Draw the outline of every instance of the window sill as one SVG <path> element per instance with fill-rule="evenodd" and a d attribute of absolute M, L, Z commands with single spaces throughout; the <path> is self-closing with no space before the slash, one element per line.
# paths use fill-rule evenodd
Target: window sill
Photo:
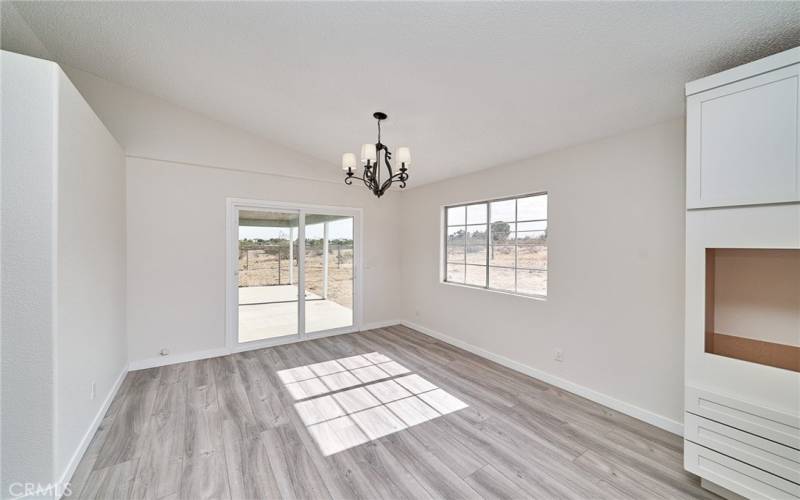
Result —
<path fill-rule="evenodd" d="M 443 285 L 459 288 L 488 292 L 497 294 L 542 302 L 547 302 L 547 295 L 529 295 L 495 289 L 459 283 L 448 282 L 440 279 L 439 283 Z"/>

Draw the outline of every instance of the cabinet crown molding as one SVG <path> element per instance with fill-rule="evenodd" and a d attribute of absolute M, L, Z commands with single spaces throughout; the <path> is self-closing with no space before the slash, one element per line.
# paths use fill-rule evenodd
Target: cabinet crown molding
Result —
<path fill-rule="evenodd" d="M 685 84 L 685 95 L 688 96 L 714 88 L 778 69 L 795 64 L 800 63 L 800 47 L 796 47 L 779 53 L 702 78 L 689 82 Z"/>

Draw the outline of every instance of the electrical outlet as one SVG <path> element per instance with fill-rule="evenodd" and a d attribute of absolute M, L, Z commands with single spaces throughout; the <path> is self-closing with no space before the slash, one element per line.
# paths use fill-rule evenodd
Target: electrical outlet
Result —
<path fill-rule="evenodd" d="M 94 381 L 91 383 L 90 390 L 90 400 L 94 400 L 96 396 L 96 384 Z"/>
<path fill-rule="evenodd" d="M 564 354 L 562 349 L 556 349 L 555 348 L 553 357 L 555 361 L 559 362 L 563 362 L 564 358 Z"/>
<path fill-rule="evenodd" d="M 164 348 L 162 349 L 161 350 L 159 354 L 162 356 L 166 356 L 169 355 L 169 350 L 165 348 Z"/>

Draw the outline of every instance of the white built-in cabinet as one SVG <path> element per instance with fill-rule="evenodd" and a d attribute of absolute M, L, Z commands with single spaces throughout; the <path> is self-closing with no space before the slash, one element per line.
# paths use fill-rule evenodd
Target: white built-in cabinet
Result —
<path fill-rule="evenodd" d="M 754 67 L 752 76 L 717 86 L 718 79 L 704 79 L 687 88 L 696 93 L 687 96 L 687 208 L 715 207 L 800 201 L 800 63 L 795 63 L 759 74 L 754 73 L 760 69 Z M 792 63 L 791 54 L 782 53 L 777 64 Z M 707 89 L 696 91 L 705 87 L 696 84 L 708 80 Z"/>
<path fill-rule="evenodd" d="M 800 499 L 800 47 L 687 84 L 687 167 L 685 357 L 685 468 L 711 483 L 748 498 Z"/>

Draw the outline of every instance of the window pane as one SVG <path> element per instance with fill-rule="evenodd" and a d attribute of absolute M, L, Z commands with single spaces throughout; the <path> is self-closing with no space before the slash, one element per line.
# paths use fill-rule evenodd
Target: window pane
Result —
<path fill-rule="evenodd" d="M 487 221 L 487 207 L 489 206 L 485 203 L 480 204 L 472 205 L 467 206 L 467 224 L 485 224 Z"/>
<path fill-rule="evenodd" d="M 464 283 L 465 268 L 465 264 L 452 264 L 448 263 L 447 268 L 447 274 L 446 281 L 456 283 Z"/>
<path fill-rule="evenodd" d="M 486 265 L 486 245 L 471 245 L 467 247 L 466 262 L 470 264 Z"/>
<path fill-rule="evenodd" d="M 486 285 L 486 266 L 468 265 L 466 267 L 466 278 L 465 283 L 467 284 L 485 287 Z"/>
<path fill-rule="evenodd" d="M 502 245 L 494 244 L 490 247 L 489 264 L 494 266 L 515 267 L 515 246 L 513 244 L 504 244 Z"/>
<path fill-rule="evenodd" d="M 547 246 L 529 245 L 520 245 L 517 249 L 517 267 L 522 268 L 543 270 L 547 269 Z"/>
<path fill-rule="evenodd" d="M 463 206 L 459 207 L 447 208 L 447 226 L 455 226 L 464 225 L 466 222 L 465 214 L 466 212 L 466 207 Z"/>
<path fill-rule="evenodd" d="M 489 269 L 489 284 L 490 288 L 514 292 L 515 290 L 515 273 L 514 269 L 499 268 L 491 267 Z"/>
<path fill-rule="evenodd" d="M 502 221 L 507 222 L 513 222 L 515 219 L 515 200 L 508 200 L 493 202 L 491 204 L 491 221 L 494 222 Z"/>
<path fill-rule="evenodd" d="M 351 326 L 353 322 L 353 293 L 354 289 L 352 260 L 353 254 L 353 219 L 348 217 L 325 222 L 314 222 L 322 218 L 327 220 L 327 216 L 308 213 L 306 217 L 305 234 L 305 265 L 304 269 L 306 306 L 305 311 L 305 331 L 309 333 Z"/>
<path fill-rule="evenodd" d="M 486 233 L 487 227 L 485 223 L 480 225 L 472 225 L 466 227 L 467 237 L 467 245 L 486 245 Z"/>
<path fill-rule="evenodd" d="M 448 228 L 448 234 L 446 243 L 447 245 L 447 261 L 459 262 L 463 262 L 464 258 L 464 251 L 466 228 L 462 226 L 463 227 L 454 227 Z"/>
<path fill-rule="evenodd" d="M 498 244 L 513 243 L 513 235 L 515 224 L 503 221 L 496 221 L 491 224 L 490 229 L 492 241 Z"/>
<path fill-rule="evenodd" d="M 296 287 L 297 272 L 299 213 L 274 212 L 258 210 L 240 210 L 239 214 L 238 339 L 240 343 L 298 334 L 298 291 Z"/>
<path fill-rule="evenodd" d="M 536 271 L 517 269 L 517 293 L 533 295 L 547 295 L 547 275 L 546 271 Z"/>
<path fill-rule="evenodd" d="M 467 263 L 486 265 L 486 224 L 477 225 L 467 226 Z"/>
<path fill-rule="evenodd" d="M 524 232 L 517 232 L 517 237 L 516 241 L 518 245 L 541 245 L 546 244 L 546 231 L 526 231 Z"/>
<path fill-rule="evenodd" d="M 517 200 L 517 220 L 534 220 L 547 219 L 547 195 L 537 195 L 532 197 L 521 198 Z"/>
<path fill-rule="evenodd" d="M 547 221 L 535 221 L 533 222 L 518 222 L 516 230 L 519 231 L 547 231 Z"/>

